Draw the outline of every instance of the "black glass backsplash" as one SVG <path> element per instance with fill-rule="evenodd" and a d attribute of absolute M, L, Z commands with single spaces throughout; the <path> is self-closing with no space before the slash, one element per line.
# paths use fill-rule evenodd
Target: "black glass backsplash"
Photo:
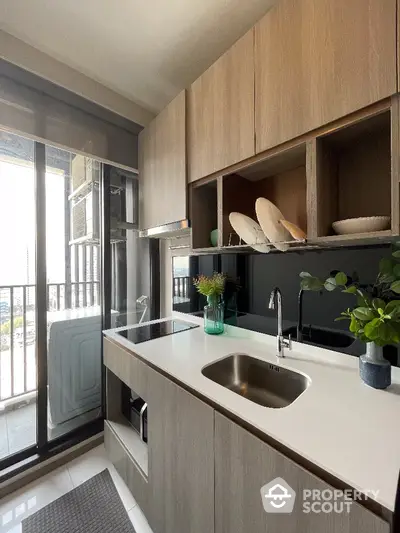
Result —
<path fill-rule="evenodd" d="M 376 278 L 379 262 L 382 257 L 390 257 L 391 252 L 389 244 L 382 246 L 329 250 L 266 254 L 249 253 L 194 256 L 173 258 L 173 309 L 180 312 L 201 315 L 206 302 L 204 297 L 198 294 L 193 286 L 193 278 L 200 274 L 211 275 L 214 271 L 226 273 L 230 280 L 236 280 L 239 287 L 236 292 L 234 281 L 229 282 L 224 296 L 225 304 L 225 322 L 240 327 L 276 336 L 277 330 L 276 312 L 268 309 L 269 294 L 276 285 L 282 291 L 284 331 L 290 329 L 294 336 L 298 318 L 298 297 L 300 286 L 299 273 L 305 271 L 320 277 L 327 277 L 331 270 L 341 270 L 350 275 L 356 271 L 362 283 L 372 283 Z M 354 306 L 354 296 L 345 294 L 338 291 L 324 293 L 305 292 L 303 299 L 303 323 L 305 333 L 310 326 L 316 329 L 332 330 L 334 334 L 341 331 L 348 334 L 347 322 L 334 322 L 343 309 Z M 355 356 L 365 353 L 365 345 L 358 341 L 341 343 L 339 338 L 338 346 L 331 348 Z M 397 348 L 389 347 L 385 350 L 385 354 L 395 366 L 400 366 L 400 359 Z M 321 345 L 318 336 L 312 338 L 312 344 Z M 339 344 L 351 344 L 343 347 Z"/>

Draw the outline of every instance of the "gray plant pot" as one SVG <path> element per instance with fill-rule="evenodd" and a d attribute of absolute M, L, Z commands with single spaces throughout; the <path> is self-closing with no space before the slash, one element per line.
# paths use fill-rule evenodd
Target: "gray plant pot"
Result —
<path fill-rule="evenodd" d="M 359 358 L 359 370 L 361 379 L 368 385 L 377 389 L 385 389 L 391 385 L 391 364 L 383 356 L 383 348 L 372 342 L 366 343 L 366 353 Z"/>

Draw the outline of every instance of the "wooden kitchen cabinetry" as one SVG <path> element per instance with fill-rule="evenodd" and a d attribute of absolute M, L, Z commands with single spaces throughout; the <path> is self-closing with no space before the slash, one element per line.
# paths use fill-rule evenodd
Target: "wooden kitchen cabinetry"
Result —
<path fill-rule="evenodd" d="M 301 0 L 280 0 L 255 27 L 255 117 L 256 149 L 258 153 L 305 133 L 385 98 L 397 92 L 396 69 L 396 0 Z"/>
<path fill-rule="evenodd" d="M 400 144 L 399 140 L 400 108 L 399 96 L 395 95 L 305 135 L 227 169 L 221 175 L 190 184 L 190 215 L 192 222 L 192 248 L 202 254 L 207 247 L 211 254 L 210 231 L 217 228 L 219 232 L 219 247 L 238 246 L 239 240 L 229 221 L 229 213 L 237 211 L 256 220 L 255 205 L 257 198 L 264 197 L 270 200 L 281 210 L 283 217 L 299 226 L 307 235 L 307 241 L 300 246 L 329 246 L 333 244 L 356 244 L 362 242 L 387 242 L 400 234 L 400 167 Z M 380 231 L 340 235 L 336 235 L 332 227 L 333 222 L 350 218 L 384 216 L 390 220 L 387 228 Z"/>
<path fill-rule="evenodd" d="M 140 191 L 140 228 L 144 230 L 183 220 L 187 218 L 187 201 L 186 192 L 187 186 L 186 163 L 186 91 L 182 91 L 139 135 L 139 169 Z"/>
<path fill-rule="evenodd" d="M 126 385 L 147 402 L 149 396 L 148 377 L 150 369 L 121 346 L 105 338 L 103 344 L 104 363 L 106 367 L 106 418 L 104 426 L 104 440 L 107 453 L 110 460 L 127 485 L 140 507 L 147 516 L 150 511 L 148 472 L 148 447 L 122 414 L 122 385 Z"/>
<path fill-rule="evenodd" d="M 303 512 L 303 490 L 334 491 L 333 487 L 273 447 L 221 414 L 217 410 L 166 377 L 117 343 L 104 338 L 104 348 L 107 382 L 106 398 L 107 410 L 104 432 L 105 445 L 108 456 L 124 480 L 144 513 L 154 533 L 247 533 L 304 533 L 328 531 L 332 533 L 390 533 L 389 523 L 356 502 L 352 502 L 349 513 Z M 123 381 L 148 403 L 148 444 L 144 443 L 133 428 L 121 414 L 121 389 Z M 273 514 L 264 512 L 260 489 L 278 477 L 282 478 L 297 493 L 292 514 Z"/>
<path fill-rule="evenodd" d="M 395 216 L 399 209 L 398 198 L 392 197 L 393 184 L 398 183 L 398 169 L 394 168 L 399 148 L 394 147 L 392 158 L 391 137 L 391 130 L 397 123 L 394 118 L 395 109 L 388 109 L 356 122 L 344 128 L 339 128 L 316 137 L 314 147 L 314 163 L 309 177 L 310 211 L 309 237 L 328 242 L 342 240 L 348 237 L 357 238 L 358 236 L 335 235 L 332 229 L 332 222 L 349 218 L 377 216 L 388 216 L 391 220 L 391 229 L 376 232 L 376 236 L 395 235 L 400 231 Z M 315 200 L 311 199 L 315 193 Z"/>
<path fill-rule="evenodd" d="M 352 533 L 358 531 L 365 533 L 389 533 L 390 525 L 357 503 L 352 502 L 350 513 L 303 513 L 303 490 L 307 489 L 323 491 L 332 487 L 259 439 L 216 411 L 215 416 L 215 533 L 241 533 L 245 532 L 258 533 L 304 533 L 328 531 L 332 533 Z M 282 478 L 297 492 L 293 512 L 289 514 L 266 513 L 262 504 L 260 488 L 277 478 Z"/>
<path fill-rule="evenodd" d="M 214 533 L 214 413 L 213 409 L 160 374 L 151 370 L 149 384 L 151 393 L 149 397 L 149 482 L 150 514 L 148 518 L 154 533 Z"/>
<path fill-rule="evenodd" d="M 255 151 L 254 140 L 254 32 L 253 28 L 238 41 L 203 74 L 191 85 L 188 94 L 188 181 L 192 182 L 211 174 L 254 155 Z"/>
<path fill-rule="evenodd" d="M 103 342 L 107 381 L 106 395 L 107 417 L 105 424 L 105 445 L 108 456 L 124 480 L 144 513 L 154 533 L 174 533 L 183 531 L 187 533 L 214 533 L 214 409 L 166 378 L 119 345 L 105 338 Z M 144 443 L 134 429 L 121 414 L 121 389 L 123 382 L 148 403 L 148 444 Z"/>

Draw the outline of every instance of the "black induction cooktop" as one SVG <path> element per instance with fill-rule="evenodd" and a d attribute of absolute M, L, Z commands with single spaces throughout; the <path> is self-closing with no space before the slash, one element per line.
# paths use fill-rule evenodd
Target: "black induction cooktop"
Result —
<path fill-rule="evenodd" d="M 199 327 L 198 325 L 188 323 L 176 320 L 169 320 L 136 327 L 129 328 L 116 333 L 126 338 L 133 343 L 137 344 L 162 337 Z"/>

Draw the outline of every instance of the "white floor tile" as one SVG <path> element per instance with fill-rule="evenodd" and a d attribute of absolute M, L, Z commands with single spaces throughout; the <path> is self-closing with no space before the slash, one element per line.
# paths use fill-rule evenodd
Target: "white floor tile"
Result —
<path fill-rule="evenodd" d="M 74 488 L 67 469 L 63 467 L 30 484 L 0 501 L 0 533 L 16 533 L 20 531 L 19 527 L 22 520 Z"/>
<path fill-rule="evenodd" d="M 139 507 L 140 506 L 135 506 L 128 514 L 135 529 L 136 533 L 153 533 L 153 532 L 148 523 L 147 520 Z"/>
<path fill-rule="evenodd" d="M 22 533 L 21 521 L 30 515 L 105 469 L 108 468 L 125 508 L 129 514 L 137 533 L 152 533 L 146 519 L 137 505 L 129 490 L 120 476 L 106 456 L 103 445 L 92 450 L 57 470 L 30 484 L 0 501 L 0 533 Z"/>
<path fill-rule="evenodd" d="M 69 463 L 68 464 L 68 468 L 74 487 L 78 486 L 100 472 L 107 468 L 111 465 L 106 456 L 104 444 L 93 449 Z"/>
<path fill-rule="evenodd" d="M 109 469 L 113 480 L 126 511 L 132 510 L 137 504 L 135 500 L 130 491 L 121 477 L 112 465 Z"/>
<path fill-rule="evenodd" d="M 22 523 L 20 523 L 11 529 L 6 532 L 8 533 L 22 533 Z"/>
<path fill-rule="evenodd" d="M 131 493 L 120 476 L 106 456 L 104 445 L 102 445 L 97 447 L 68 464 L 68 468 L 74 488 L 107 468 L 109 470 L 115 485 L 126 510 L 129 511 L 137 504 Z"/>

